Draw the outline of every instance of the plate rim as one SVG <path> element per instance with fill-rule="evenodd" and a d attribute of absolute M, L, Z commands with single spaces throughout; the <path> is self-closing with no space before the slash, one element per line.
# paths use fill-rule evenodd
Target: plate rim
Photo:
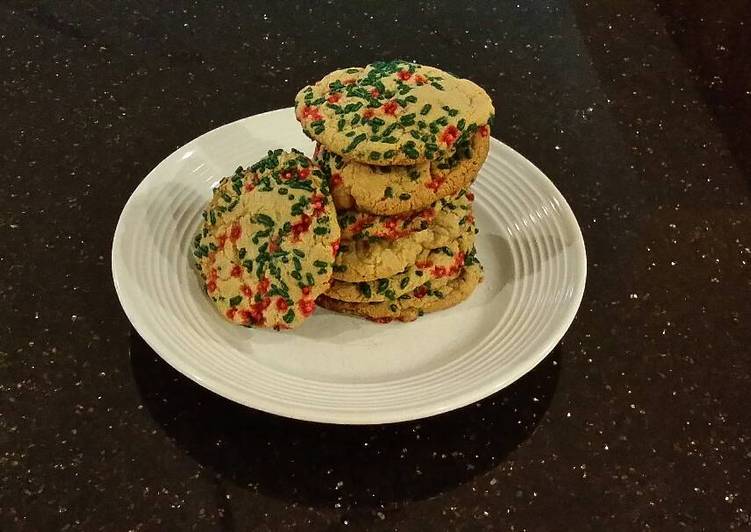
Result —
<path fill-rule="evenodd" d="M 175 149 L 148 172 L 133 190 L 124 205 L 118 217 L 112 241 L 111 258 L 112 278 L 120 305 L 134 330 L 159 357 L 178 372 L 213 393 L 244 406 L 287 418 L 320 423 L 352 425 L 367 425 L 403 422 L 426 418 L 461 408 L 481 400 L 503 389 L 534 369 L 548 356 L 570 328 L 580 308 L 585 290 L 588 270 L 586 249 L 580 225 L 571 206 L 552 180 L 533 163 L 512 147 L 491 136 L 491 143 L 497 143 L 518 157 L 542 178 L 554 192 L 566 215 L 572 221 L 571 228 L 575 230 L 571 247 L 574 254 L 572 277 L 574 290 L 562 318 L 539 350 L 539 355 L 527 359 L 517 370 L 504 374 L 502 378 L 490 381 L 487 385 L 469 389 L 451 397 L 451 401 L 438 401 L 398 410 L 379 410 L 372 412 L 341 411 L 335 412 L 314 406 L 292 407 L 273 401 L 266 401 L 258 395 L 252 403 L 237 395 L 231 390 L 206 380 L 181 363 L 180 358 L 161 352 L 159 340 L 151 335 L 146 327 L 139 327 L 140 319 L 135 307 L 130 306 L 129 299 L 118 277 L 120 259 L 115 256 L 123 236 L 126 213 L 140 190 L 160 167 L 170 161 L 187 146 L 222 130 L 262 116 L 293 111 L 292 106 L 247 116 L 219 126 L 192 139 Z"/>

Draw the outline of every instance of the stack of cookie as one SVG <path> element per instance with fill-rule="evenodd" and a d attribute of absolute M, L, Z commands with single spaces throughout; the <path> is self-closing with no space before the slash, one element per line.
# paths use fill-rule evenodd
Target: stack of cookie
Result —
<path fill-rule="evenodd" d="M 341 241 L 330 288 L 317 301 L 323 307 L 380 321 L 410 321 L 424 313 L 452 307 L 468 297 L 482 278 L 482 271 L 474 247 L 476 230 L 472 208 L 473 196 L 469 189 L 488 153 L 490 124 L 494 110 L 489 96 L 476 84 L 431 67 L 400 61 L 390 61 L 336 71 L 300 91 L 296 98 L 296 115 L 306 134 L 318 143 L 314 157 L 328 181 L 341 230 Z"/>

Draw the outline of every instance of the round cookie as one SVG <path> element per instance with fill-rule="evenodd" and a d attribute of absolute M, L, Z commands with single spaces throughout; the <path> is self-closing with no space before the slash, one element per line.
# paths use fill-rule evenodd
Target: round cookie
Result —
<path fill-rule="evenodd" d="M 434 288 L 442 287 L 450 280 L 459 275 L 464 266 L 466 255 L 472 250 L 474 243 L 474 235 L 468 235 L 446 246 L 430 251 L 426 259 L 420 261 L 394 276 L 367 282 L 352 283 L 334 280 L 326 293 L 327 297 L 341 301 L 356 302 L 371 302 L 392 301 L 411 292 L 419 286 L 431 280 Z"/>
<path fill-rule="evenodd" d="M 422 210 L 403 214 L 385 216 L 352 210 L 338 211 L 338 221 L 341 231 L 341 240 L 363 240 L 372 241 L 376 239 L 383 239 L 392 240 L 406 236 L 414 232 L 426 229 L 430 226 L 441 211 L 460 209 L 468 210 L 474 197 L 470 191 L 462 190 L 453 196 L 442 198 Z"/>
<path fill-rule="evenodd" d="M 412 293 L 403 298 L 399 298 L 394 301 L 389 301 L 374 303 L 357 303 L 341 301 L 330 298 L 325 295 L 320 296 L 317 301 L 320 306 L 337 312 L 358 316 L 378 322 L 385 323 L 395 320 L 404 321 L 412 321 L 426 313 L 442 310 L 456 305 L 468 298 L 482 280 L 482 268 L 476 258 L 466 266 L 459 277 L 451 280 L 444 286 L 437 290 L 428 284 L 415 288 Z"/>
<path fill-rule="evenodd" d="M 489 149 L 489 128 L 482 125 L 468 140 L 466 147 L 446 161 L 430 161 L 410 166 L 375 166 L 349 161 L 319 146 L 313 156 L 329 179 L 334 202 L 338 210 L 354 210 L 379 215 L 397 215 L 424 209 L 440 198 L 455 194 L 471 185 L 487 157 Z"/>
<path fill-rule="evenodd" d="M 420 260 L 426 260 L 430 250 L 445 246 L 463 236 L 477 233 L 469 200 L 465 197 L 466 204 L 457 207 L 452 210 L 441 210 L 430 225 L 424 230 L 414 232 L 394 240 L 354 240 L 342 241 L 339 254 L 336 256 L 333 277 L 338 280 L 350 282 L 370 281 L 393 276 Z"/>
<path fill-rule="evenodd" d="M 314 311 L 316 297 L 328 288 L 339 243 L 340 232 L 327 184 L 320 169 L 299 151 L 286 152 L 277 149 L 246 170 L 240 166 L 232 176 L 223 178 L 213 192 L 213 197 L 204 211 L 202 227 L 193 242 L 193 252 L 208 295 L 225 318 L 234 323 L 252 327 L 295 328 Z"/>
<path fill-rule="evenodd" d="M 487 124 L 493 117 L 494 109 L 490 98 L 484 90 L 469 80 L 457 78 L 437 68 L 396 60 L 334 71 L 313 85 L 304 87 L 295 98 L 296 117 L 309 137 L 321 143 L 331 151 L 352 160 L 375 165 L 411 165 L 419 162 L 449 158 L 455 152 L 457 141 L 469 127 Z"/>

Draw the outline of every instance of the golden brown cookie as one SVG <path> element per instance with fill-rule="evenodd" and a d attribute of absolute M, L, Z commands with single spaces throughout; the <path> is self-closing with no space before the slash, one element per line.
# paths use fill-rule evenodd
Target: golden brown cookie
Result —
<path fill-rule="evenodd" d="M 399 215 L 424 209 L 440 198 L 455 194 L 471 185 L 487 157 L 489 149 L 489 127 L 483 126 L 468 139 L 466 147 L 446 161 L 430 161 L 410 166 L 375 166 L 349 161 L 319 146 L 313 156 L 329 179 L 334 202 L 338 210 L 353 210 L 379 215 Z"/>
<path fill-rule="evenodd" d="M 328 288 L 339 243 L 340 233 L 333 204 L 328 193 L 327 184 L 319 168 L 299 151 L 275 150 L 248 169 L 238 168 L 233 176 L 223 178 L 213 192 L 213 196 L 203 214 L 203 222 L 200 232 L 193 240 L 193 253 L 208 295 L 224 317 L 235 324 L 257 327 L 294 328 L 313 312 L 316 297 Z"/>
<path fill-rule="evenodd" d="M 426 229 L 414 232 L 394 240 L 380 239 L 372 240 L 343 240 L 335 262 L 333 278 L 338 280 L 352 282 L 370 281 L 393 276 L 420 260 L 426 260 L 430 250 L 445 246 L 466 235 L 474 235 L 476 231 L 470 200 L 463 196 L 462 203 L 451 203 L 456 208 L 439 210 L 433 221 Z"/>
<path fill-rule="evenodd" d="M 474 234 L 471 234 L 447 245 L 430 251 L 426 259 L 417 262 L 394 276 L 366 282 L 353 283 L 334 280 L 326 294 L 329 298 L 351 302 L 369 302 L 392 301 L 409 292 L 431 280 L 434 288 L 438 288 L 459 275 L 464 266 L 466 255 L 472 251 L 474 244 Z"/>
<path fill-rule="evenodd" d="M 436 68 L 397 60 L 370 64 L 364 67 L 350 68 L 334 71 L 313 85 L 303 88 L 295 98 L 296 116 L 308 136 L 326 146 L 329 150 L 350 160 L 375 165 L 409 165 L 431 160 L 448 159 L 455 151 L 461 137 L 472 128 L 488 123 L 495 112 L 492 103 L 486 92 L 473 82 L 456 77 Z"/>
<path fill-rule="evenodd" d="M 416 288 L 411 293 L 391 301 L 372 303 L 357 303 L 341 301 L 323 295 L 319 297 L 317 301 L 320 306 L 336 312 L 349 314 L 384 323 L 395 320 L 404 321 L 412 321 L 425 313 L 439 311 L 456 305 L 469 297 L 482 279 L 482 267 L 475 258 L 471 263 L 466 266 L 459 277 L 451 280 L 444 286 L 439 289 L 435 289 L 427 283 Z"/>
<path fill-rule="evenodd" d="M 469 210 L 474 195 L 468 190 L 461 190 L 455 195 L 442 198 L 422 210 L 396 215 L 376 215 L 369 213 L 352 210 L 338 210 L 337 216 L 343 241 L 350 240 L 370 240 L 381 239 L 392 240 L 406 236 L 417 231 L 427 229 L 441 212 L 458 209 Z"/>

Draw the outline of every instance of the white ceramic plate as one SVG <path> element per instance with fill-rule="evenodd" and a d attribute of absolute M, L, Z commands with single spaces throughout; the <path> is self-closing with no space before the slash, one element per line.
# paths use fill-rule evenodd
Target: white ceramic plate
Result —
<path fill-rule="evenodd" d="M 485 268 L 485 280 L 469 300 L 454 308 L 425 316 L 412 323 L 377 324 L 320 309 L 298 329 L 283 333 L 232 326 L 223 320 L 203 292 L 190 260 L 190 241 L 199 224 L 201 210 L 210 197 L 212 185 L 240 165 L 252 164 L 272 148 L 297 148 L 312 154 L 312 143 L 303 135 L 290 107 L 249 117 L 208 132 L 174 152 L 146 176 L 127 202 L 115 232 L 112 254 L 113 280 L 123 308 L 138 333 L 165 360 L 183 374 L 216 393 L 250 407 L 293 418 L 333 423 L 362 424 L 402 421 L 429 416 L 467 405 L 498 391 L 531 370 L 554 348 L 572 321 L 582 298 L 586 275 L 585 245 L 574 215 L 557 189 L 535 166 L 505 144 L 493 139 L 489 156 L 475 184 L 475 214 L 479 230 L 477 252 Z"/>

